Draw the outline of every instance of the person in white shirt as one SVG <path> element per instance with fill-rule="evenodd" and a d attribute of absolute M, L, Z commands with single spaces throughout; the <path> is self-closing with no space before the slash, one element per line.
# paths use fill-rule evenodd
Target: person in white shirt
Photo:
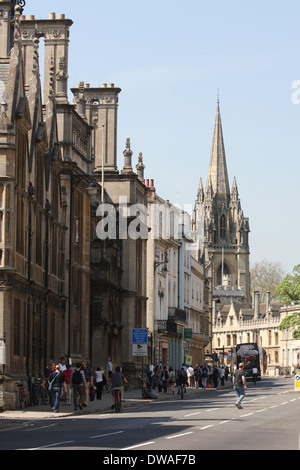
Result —
<path fill-rule="evenodd" d="M 191 365 L 187 368 L 187 370 L 188 386 L 191 387 L 193 386 L 194 380 L 194 370 Z"/>
<path fill-rule="evenodd" d="M 102 399 L 102 391 L 104 383 L 104 371 L 102 367 L 100 365 L 95 371 L 95 378 L 96 394 L 96 398 L 100 400 Z"/>
<path fill-rule="evenodd" d="M 252 370 L 253 378 L 253 383 L 256 384 L 257 379 L 258 369 L 255 367 L 254 366 Z"/>

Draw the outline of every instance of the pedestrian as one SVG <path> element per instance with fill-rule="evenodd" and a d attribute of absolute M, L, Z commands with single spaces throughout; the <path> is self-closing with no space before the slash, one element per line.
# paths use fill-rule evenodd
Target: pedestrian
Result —
<path fill-rule="evenodd" d="M 256 385 L 258 370 L 256 367 L 253 367 L 252 371 L 253 375 L 253 383 Z"/>
<path fill-rule="evenodd" d="M 61 357 L 60 360 L 59 365 L 58 363 L 60 371 L 62 372 L 68 369 L 67 368 L 65 361 L 66 363 L 65 358 L 66 357 Z"/>
<path fill-rule="evenodd" d="M 228 379 L 229 373 L 229 369 L 227 365 L 225 368 L 225 381 L 229 380 Z"/>
<path fill-rule="evenodd" d="M 84 372 L 81 366 L 81 363 L 77 363 L 75 368 L 73 369 L 71 377 L 71 384 L 73 392 L 73 396 L 74 410 L 78 410 L 78 406 L 82 411 L 86 381 Z M 78 399 L 78 395 L 79 397 L 79 402 Z"/>
<path fill-rule="evenodd" d="M 113 366 L 112 357 L 108 357 L 108 378 L 110 378 L 113 372 Z"/>
<path fill-rule="evenodd" d="M 45 386 L 46 386 L 49 398 L 49 400 L 50 408 L 53 409 L 54 407 L 53 395 L 51 389 L 49 389 L 49 383 L 50 385 L 49 379 L 50 375 L 55 371 L 55 362 L 50 362 L 49 366 L 46 370 L 45 375 Z"/>
<path fill-rule="evenodd" d="M 169 378 L 168 393 L 173 395 L 174 393 L 174 388 L 176 381 L 175 376 L 175 372 L 171 366 L 169 369 Z"/>
<path fill-rule="evenodd" d="M 219 370 L 219 374 L 221 382 L 221 386 L 224 386 L 225 384 L 225 370 L 223 365 Z"/>
<path fill-rule="evenodd" d="M 181 387 L 183 384 L 184 388 L 184 393 L 186 393 L 186 387 L 188 383 L 186 367 L 185 369 L 183 365 L 180 370 L 179 372 L 178 370 L 177 382 L 178 390 L 178 394 L 182 393 L 181 392 Z"/>
<path fill-rule="evenodd" d="M 71 403 L 72 389 L 71 384 L 72 368 L 70 364 L 68 364 L 67 369 L 62 372 L 63 375 L 65 379 L 67 389 L 66 398 L 65 396 L 66 401 L 66 405 L 71 405 Z"/>
<path fill-rule="evenodd" d="M 233 385 L 236 395 L 236 406 L 240 409 L 242 409 L 241 403 L 245 396 L 245 390 L 247 389 L 245 375 L 244 368 L 244 364 L 240 362 L 239 367 L 239 368 L 235 373 L 233 377 Z"/>
<path fill-rule="evenodd" d="M 163 369 L 160 376 L 160 380 L 161 386 L 164 391 L 165 394 L 167 391 L 168 386 L 169 382 L 169 375 L 166 366 L 163 366 Z"/>
<path fill-rule="evenodd" d="M 191 389 L 193 387 L 194 379 L 194 370 L 191 364 L 187 369 L 188 385 Z"/>
<path fill-rule="evenodd" d="M 91 367 L 88 365 L 87 365 L 85 361 L 82 361 L 81 363 L 81 367 L 84 373 L 86 382 L 85 385 L 84 394 L 84 398 L 83 405 L 85 408 L 88 404 L 89 398 L 89 390 L 91 385 L 92 387 L 93 383 L 93 373 Z"/>
<path fill-rule="evenodd" d="M 214 366 L 213 372 L 212 375 L 213 384 L 214 388 L 217 388 L 218 384 L 219 374 L 219 370 L 217 366 Z"/>
<path fill-rule="evenodd" d="M 202 389 L 206 389 L 206 387 L 208 376 L 208 371 L 206 366 L 202 367 L 201 381 L 202 383 Z"/>
<path fill-rule="evenodd" d="M 201 372 L 202 374 L 201 368 L 199 364 L 197 364 L 194 370 L 194 373 L 195 385 L 197 389 L 200 388 L 201 380 Z"/>
<path fill-rule="evenodd" d="M 109 380 L 111 384 L 112 400 L 112 404 L 111 409 L 114 409 L 114 399 L 115 395 L 114 391 L 117 389 L 120 390 L 121 394 L 121 400 L 124 401 L 124 395 L 123 397 L 124 391 L 124 383 L 126 384 L 128 383 L 119 366 L 117 366 L 114 373 L 113 371 Z"/>
<path fill-rule="evenodd" d="M 56 413 L 60 412 L 59 411 L 59 406 L 61 394 L 63 389 L 67 392 L 67 389 L 64 377 L 60 369 L 59 365 L 56 365 L 55 370 L 50 374 L 49 379 L 50 385 L 49 383 L 49 388 L 51 392 L 52 398 L 51 403 L 54 403 L 53 407 L 53 411 Z"/>
<path fill-rule="evenodd" d="M 102 398 L 102 392 L 105 380 L 104 375 L 104 371 L 102 367 L 100 366 L 99 365 L 95 371 L 95 378 L 96 394 L 96 398 L 99 400 L 103 399 Z"/>
<path fill-rule="evenodd" d="M 155 381 L 154 390 L 156 386 L 158 387 L 158 391 L 161 392 L 162 390 L 161 380 L 160 379 L 162 371 L 163 370 L 161 365 L 160 364 L 156 366 L 155 377 Z"/>

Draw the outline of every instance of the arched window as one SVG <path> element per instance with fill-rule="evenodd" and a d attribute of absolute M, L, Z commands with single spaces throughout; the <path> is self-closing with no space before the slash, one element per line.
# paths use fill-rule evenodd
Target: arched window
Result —
<path fill-rule="evenodd" d="M 221 286 L 222 284 L 222 264 L 220 264 L 220 265 L 217 272 L 217 285 Z M 223 265 L 223 275 L 229 275 L 230 273 L 228 266 L 227 266 L 225 262 Z"/>
<path fill-rule="evenodd" d="M 226 217 L 224 214 L 221 216 L 220 223 L 220 239 L 222 240 L 226 240 Z"/>

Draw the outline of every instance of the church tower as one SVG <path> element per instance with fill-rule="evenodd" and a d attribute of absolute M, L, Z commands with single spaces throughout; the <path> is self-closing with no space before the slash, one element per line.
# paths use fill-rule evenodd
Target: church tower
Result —
<path fill-rule="evenodd" d="M 219 103 L 218 98 L 212 145 L 205 191 L 201 179 L 199 185 L 193 213 L 192 226 L 197 256 L 204 264 L 212 283 L 212 299 L 226 305 L 232 302 L 250 303 L 249 244 L 249 220 L 245 217 L 241 208 L 236 179 L 235 177 L 230 191 Z"/>

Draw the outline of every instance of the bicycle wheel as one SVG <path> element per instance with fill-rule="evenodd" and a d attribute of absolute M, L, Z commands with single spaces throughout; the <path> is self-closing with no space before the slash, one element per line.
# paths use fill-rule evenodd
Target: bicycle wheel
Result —
<path fill-rule="evenodd" d="M 116 390 L 115 393 L 115 411 L 116 413 L 121 411 L 121 394 L 120 392 Z"/>
<path fill-rule="evenodd" d="M 46 389 L 43 388 L 41 391 L 41 399 L 43 404 L 48 405 L 49 403 L 49 395 Z"/>

